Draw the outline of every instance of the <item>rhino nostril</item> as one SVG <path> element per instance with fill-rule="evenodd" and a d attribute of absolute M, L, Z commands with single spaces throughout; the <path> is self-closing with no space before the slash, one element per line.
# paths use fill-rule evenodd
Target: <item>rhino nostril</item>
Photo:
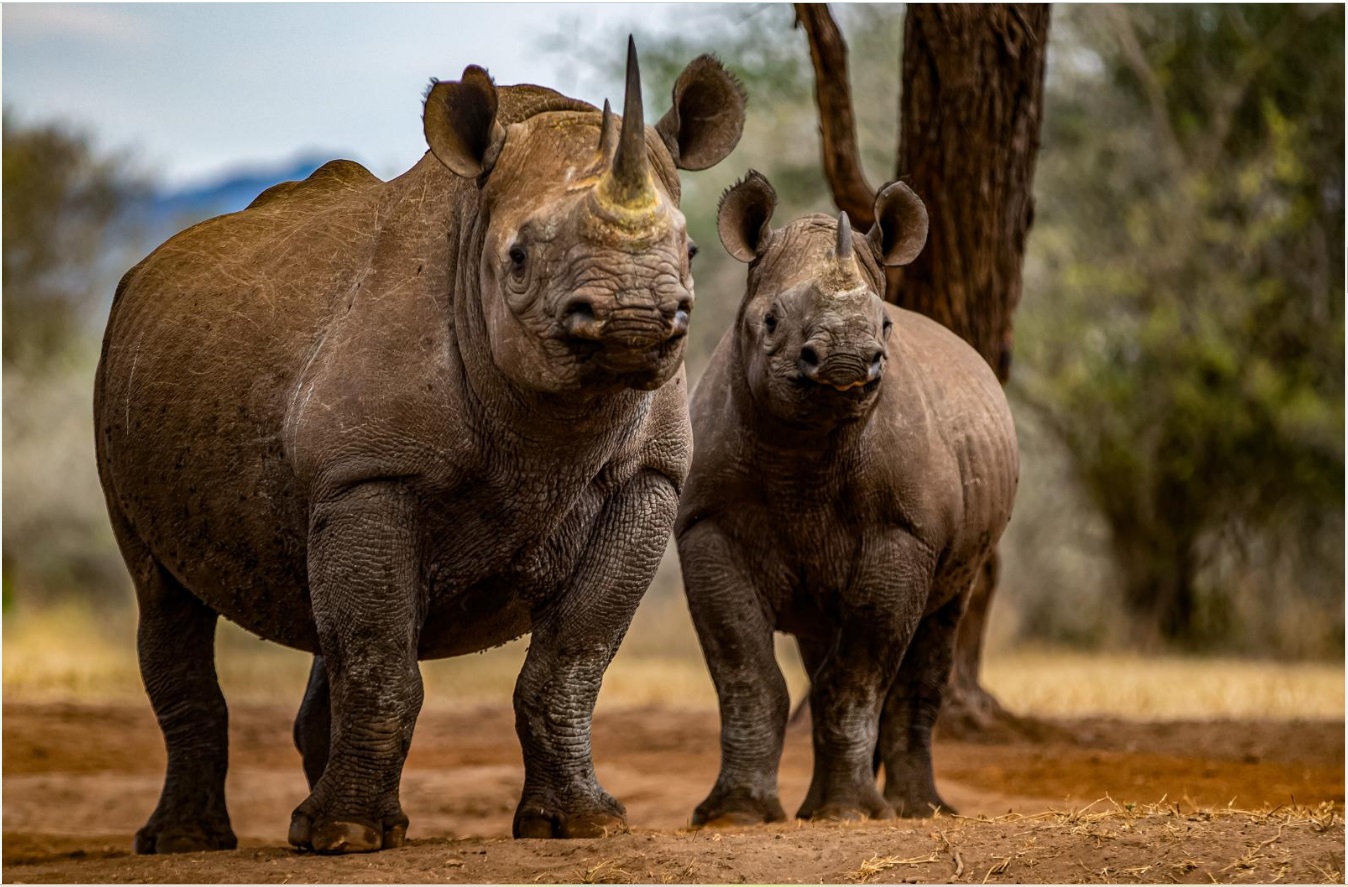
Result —
<path fill-rule="evenodd" d="M 883 350 L 876 350 L 872 356 L 870 364 L 872 368 L 878 368 L 884 358 L 884 354 Z"/>
<path fill-rule="evenodd" d="M 583 338 L 598 338 L 599 332 L 592 301 L 585 297 L 573 297 L 566 302 L 563 307 L 560 321 L 563 328 L 571 335 Z"/>
<path fill-rule="evenodd" d="M 689 326 L 692 303 L 691 299 L 682 299 L 678 304 L 673 319 L 672 324 L 671 335 L 676 336 L 681 335 L 687 332 Z"/>
<path fill-rule="evenodd" d="M 798 364 L 800 370 L 804 376 L 810 379 L 815 379 L 818 375 L 820 359 L 817 353 L 813 347 L 807 345 L 801 349 Z"/>

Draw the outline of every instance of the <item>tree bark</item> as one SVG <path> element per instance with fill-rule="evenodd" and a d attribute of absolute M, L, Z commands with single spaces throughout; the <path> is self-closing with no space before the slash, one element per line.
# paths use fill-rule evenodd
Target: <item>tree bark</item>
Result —
<path fill-rule="evenodd" d="M 1024 248 L 1033 217 L 1032 179 L 1038 150 L 1050 7 L 1042 4 L 910 4 L 907 9 L 902 60 L 901 129 L 896 172 L 927 204 L 931 228 L 925 249 L 911 265 L 889 271 L 886 299 L 928 315 L 955 331 L 980 352 L 1004 384 L 1009 375 L 1012 346 L 1012 314 L 1020 299 Z M 805 27 L 815 71 L 825 170 L 836 204 L 859 223 L 874 217 L 853 212 L 859 203 L 874 199 L 861 171 L 848 81 L 845 44 L 825 5 L 796 4 L 797 21 Z M 996 553 L 978 579 L 960 630 L 951 682 L 940 723 L 944 733 L 965 734 L 1018 724 L 980 684 L 979 676 L 987 616 L 996 587 L 999 563 Z"/>
<path fill-rule="evenodd" d="M 1050 7 L 1040 4 L 947 5 L 913 4 L 908 6 L 902 60 L 901 133 L 896 172 L 927 202 L 931 223 L 927 245 L 915 262 L 892 273 L 889 297 L 901 306 L 927 314 L 962 336 L 981 353 L 1003 383 L 1009 377 L 1013 338 L 1012 315 L 1021 297 L 1024 248 L 1033 217 L 1032 183 L 1039 142 Z M 979 682 L 982 644 L 999 566 L 996 553 L 978 581 L 960 632 L 952 681 L 941 723 L 946 733 L 973 730 L 1008 716 Z"/>

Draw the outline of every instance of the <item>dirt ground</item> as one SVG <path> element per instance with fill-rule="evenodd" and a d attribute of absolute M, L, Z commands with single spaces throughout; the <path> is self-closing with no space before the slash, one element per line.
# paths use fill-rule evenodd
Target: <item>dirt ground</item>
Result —
<path fill-rule="evenodd" d="M 3 710 L 3 877 L 8 882 L 802 882 L 1344 882 L 1344 724 L 1342 720 L 1141 722 L 1097 719 L 1052 722 L 1042 741 L 1008 740 L 985 744 L 940 740 L 936 752 L 938 783 L 962 815 L 919 821 L 834 825 L 791 824 L 742 830 L 687 830 L 687 818 L 714 781 L 719 757 L 715 712 L 654 706 L 602 712 L 595 718 L 594 747 L 600 781 L 627 806 L 632 833 L 594 841 L 511 841 L 507 835 L 523 777 L 511 713 L 505 706 L 423 712 L 403 781 L 403 804 L 412 821 L 407 848 L 347 858 L 299 855 L 284 844 L 290 812 L 307 792 L 290 738 L 291 709 L 273 705 L 233 705 L 229 808 L 241 848 L 232 852 L 160 857 L 132 856 L 131 837 L 155 805 L 165 762 L 161 741 L 147 704 L 6 703 Z M 782 801 L 789 811 L 802 799 L 809 779 L 809 731 L 796 729 L 789 736 L 781 776 Z"/>

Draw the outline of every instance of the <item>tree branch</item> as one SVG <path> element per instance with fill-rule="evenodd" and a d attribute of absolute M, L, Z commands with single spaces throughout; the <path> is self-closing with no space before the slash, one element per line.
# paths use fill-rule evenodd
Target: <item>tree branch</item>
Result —
<path fill-rule="evenodd" d="M 1124 62 L 1143 88 L 1149 104 L 1155 133 L 1160 142 L 1159 146 L 1174 181 L 1179 182 L 1186 169 L 1184 151 L 1169 119 L 1168 104 L 1164 91 L 1143 51 L 1129 14 L 1117 4 L 1110 4 L 1103 9 L 1113 35 L 1121 50 Z"/>
<path fill-rule="evenodd" d="M 796 22 L 805 28 L 815 75 L 815 95 L 819 113 L 823 167 L 836 205 L 847 213 L 857 230 L 867 230 L 874 222 L 873 206 L 875 191 L 867 182 L 862 168 L 850 93 L 846 42 L 825 3 L 795 3 Z"/>

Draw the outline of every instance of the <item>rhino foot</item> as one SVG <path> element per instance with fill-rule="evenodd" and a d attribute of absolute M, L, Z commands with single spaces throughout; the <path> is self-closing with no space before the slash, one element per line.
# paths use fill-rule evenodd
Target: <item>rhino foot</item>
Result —
<path fill-rule="evenodd" d="M 623 806 L 604 792 L 596 803 L 587 804 L 579 809 L 563 809 L 564 805 L 540 799 L 523 799 L 516 811 L 512 831 L 515 838 L 600 838 L 627 832 L 628 826 Z"/>
<path fill-rule="evenodd" d="M 957 810 L 934 791 L 925 791 L 917 790 L 898 792 L 891 792 L 886 790 L 885 799 L 892 805 L 897 816 L 904 818 L 930 818 L 937 812 L 944 814 L 957 814 Z"/>
<path fill-rule="evenodd" d="M 187 825 L 160 825 L 153 820 L 136 833 L 134 841 L 134 853 L 145 855 L 180 853 L 237 849 L 237 840 L 228 823 L 213 826 L 194 823 Z"/>
<path fill-rule="evenodd" d="M 401 847 L 405 843 L 408 819 L 400 810 L 394 815 L 375 820 L 352 817 L 335 818 L 315 817 L 300 808 L 293 813 L 288 837 L 289 843 L 298 849 L 328 854 L 371 852 Z"/>
<path fill-rule="evenodd" d="M 743 792 L 732 792 L 722 793 L 714 792 L 694 810 L 692 821 L 693 826 L 712 827 L 722 827 L 745 826 L 784 821 L 786 816 L 777 796 L 763 797 L 753 797 Z"/>
<path fill-rule="evenodd" d="M 797 814 L 797 818 L 811 821 L 854 822 L 869 820 L 893 820 L 896 815 L 894 808 L 880 793 L 873 782 L 867 782 L 850 790 L 840 785 L 835 791 L 823 793 L 822 801 L 815 801 L 818 796 L 812 788 Z"/>

